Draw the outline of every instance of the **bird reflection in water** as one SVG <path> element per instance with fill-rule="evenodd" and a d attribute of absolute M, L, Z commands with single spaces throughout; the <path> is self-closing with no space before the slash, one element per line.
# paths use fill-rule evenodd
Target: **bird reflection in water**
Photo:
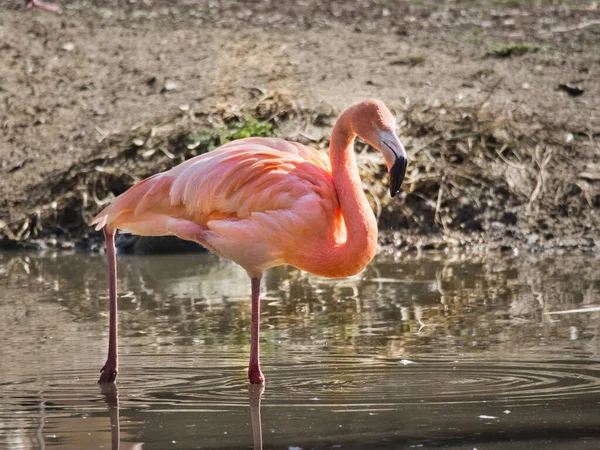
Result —
<path fill-rule="evenodd" d="M 111 450 L 120 450 L 120 415 L 118 389 L 116 384 L 111 383 L 109 384 L 99 384 L 101 392 L 108 408 L 111 431 Z M 265 384 L 250 384 L 248 389 L 253 439 L 253 450 L 262 450 L 263 446 L 262 441 L 261 402 L 265 388 Z M 134 450 L 141 449 L 143 444 L 135 444 Z"/>
<path fill-rule="evenodd" d="M 261 413 L 260 409 L 262 396 L 265 390 L 265 384 L 251 384 L 249 387 L 249 402 L 251 417 L 253 440 L 253 446 L 254 450 L 262 450 L 262 430 Z"/>
<path fill-rule="evenodd" d="M 100 385 L 102 395 L 103 395 L 108 408 L 111 428 L 111 450 L 119 450 L 120 446 L 120 419 L 119 404 L 118 389 L 116 384 L 104 384 Z"/>

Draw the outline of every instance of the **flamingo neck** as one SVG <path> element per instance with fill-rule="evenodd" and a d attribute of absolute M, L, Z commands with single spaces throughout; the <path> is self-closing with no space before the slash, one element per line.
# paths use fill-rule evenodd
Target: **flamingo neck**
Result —
<path fill-rule="evenodd" d="M 371 261 L 375 254 L 377 242 L 377 226 L 376 219 L 364 193 L 358 170 L 354 149 L 355 134 L 352 130 L 351 124 L 352 116 L 348 114 L 342 114 L 333 130 L 330 149 L 330 158 L 332 169 L 332 175 L 346 229 L 346 241 L 337 245 L 333 252 L 333 256 L 343 270 L 349 275 L 359 272 Z"/>

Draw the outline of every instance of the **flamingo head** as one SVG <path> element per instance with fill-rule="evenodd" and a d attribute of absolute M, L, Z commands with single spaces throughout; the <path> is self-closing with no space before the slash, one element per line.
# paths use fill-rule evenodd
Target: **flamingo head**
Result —
<path fill-rule="evenodd" d="M 370 145 L 382 153 L 388 169 L 390 194 L 393 198 L 398 193 L 405 176 L 407 165 L 407 154 L 396 133 L 396 122 L 394 117 L 387 107 L 380 100 L 366 100 L 354 106 L 351 122 L 351 127 L 354 133 L 360 137 Z"/>

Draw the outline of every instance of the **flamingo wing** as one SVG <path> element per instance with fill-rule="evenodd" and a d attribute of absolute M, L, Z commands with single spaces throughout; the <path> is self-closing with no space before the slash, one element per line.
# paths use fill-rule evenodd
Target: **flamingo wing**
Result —
<path fill-rule="evenodd" d="M 99 230 L 103 226 L 143 235 L 170 235 L 169 224 L 172 219 L 180 219 L 199 225 L 208 231 L 206 242 L 201 242 L 214 252 L 237 262 L 248 270 L 262 271 L 269 267 L 298 260 L 297 255 L 307 238 L 315 242 L 329 242 L 341 237 L 341 216 L 328 158 L 322 153 L 307 146 L 278 139 L 248 138 L 229 143 L 209 153 L 195 157 L 166 172 L 157 174 L 139 183 L 120 196 L 93 220 Z"/>

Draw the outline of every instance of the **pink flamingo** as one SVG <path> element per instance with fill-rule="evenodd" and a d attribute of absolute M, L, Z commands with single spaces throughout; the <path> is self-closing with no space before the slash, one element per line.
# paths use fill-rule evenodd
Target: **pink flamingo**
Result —
<path fill-rule="evenodd" d="M 389 171 L 389 189 L 392 197 L 398 192 L 405 175 L 407 160 L 405 151 L 395 132 L 395 118 L 380 100 L 367 100 L 345 109 L 333 129 L 329 158 L 324 153 L 298 143 L 272 138 L 249 138 L 230 142 L 211 152 L 192 158 L 166 172 L 159 173 L 140 182 L 118 197 L 91 221 L 97 230 L 103 229 L 106 241 L 109 270 L 109 295 L 110 309 L 108 358 L 101 371 L 99 382 L 114 382 L 118 372 L 116 267 L 114 237 L 117 230 L 147 236 L 175 235 L 183 239 L 197 242 L 215 254 L 234 261 L 245 269 L 251 279 L 252 302 L 251 343 L 248 377 L 251 383 L 263 383 L 265 379 L 260 369 L 259 356 L 260 280 L 266 269 L 287 264 L 324 277 L 346 277 L 360 272 L 374 258 L 377 242 L 377 222 L 363 191 L 353 148 L 354 138 L 358 136 L 382 153 Z"/>
<path fill-rule="evenodd" d="M 57 12 L 60 10 L 60 6 L 52 4 L 50 4 L 37 0 L 25 0 L 25 4 L 27 8 L 36 8 L 47 11 L 52 12 Z"/>

